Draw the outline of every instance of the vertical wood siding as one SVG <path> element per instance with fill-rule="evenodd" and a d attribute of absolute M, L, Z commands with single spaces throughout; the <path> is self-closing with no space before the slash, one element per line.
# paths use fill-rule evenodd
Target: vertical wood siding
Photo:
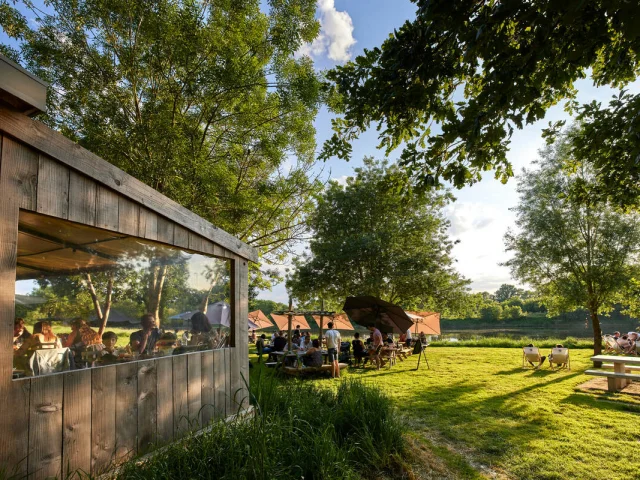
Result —
<path fill-rule="evenodd" d="M 114 191 L 17 141 L 2 135 L 0 129 L 0 190 L 4 193 L 0 206 L 0 401 L 11 408 L 10 414 L 0 416 L 0 465 L 13 472 L 36 479 L 54 476 L 65 477 L 76 471 L 96 475 L 121 461 L 178 438 L 189 430 L 201 428 L 215 419 L 234 414 L 248 405 L 248 395 L 243 378 L 248 382 L 247 301 L 247 261 L 196 233 L 122 196 Z M 232 262 L 232 348 L 190 354 L 11 381 L 12 358 L 11 343 L 14 314 L 15 273 L 18 213 L 21 208 L 88 225 L 141 237 L 228 259 Z"/>

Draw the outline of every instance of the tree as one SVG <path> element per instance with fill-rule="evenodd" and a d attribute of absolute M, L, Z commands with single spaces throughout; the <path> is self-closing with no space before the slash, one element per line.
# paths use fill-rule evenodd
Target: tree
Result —
<path fill-rule="evenodd" d="M 594 173 L 585 165 L 570 175 L 562 169 L 563 160 L 570 152 L 571 147 L 566 137 L 541 152 L 538 170 L 524 172 L 518 184 L 520 199 L 516 208 L 518 232 L 509 231 L 505 237 L 506 249 L 514 253 L 514 257 L 505 264 L 511 268 L 513 277 L 536 288 L 543 297 L 550 312 L 571 311 L 581 306 L 588 310 L 592 318 L 595 354 L 601 353 L 601 334 L 599 314 L 609 311 L 634 274 L 636 257 L 640 246 L 640 220 L 637 214 L 624 214 L 598 199 L 584 198 L 581 203 L 567 193 L 578 183 L 588 184 L 594 180 Z"/>
<path fill-rule="evenodd" d="M 501 303 L 517 295 L 518 290 L 515 286 L 508 284 L 503 284 L 495 291 L 494 297 L 497 302 Z"/>
<path fill-rule="evenodd" d="M 488 305 L 480 309 L 480 313 L 481 319 L 488 321 L 493 321 L 500 320 L 502 316 L 502 307 L 498 304 L 494 304 L 492 305 Z"/>
<path fill-rule="evenodd" d="M 330 106 L 340 116 L 333 121 L 334 135 L 324 145 L 322 157 L 350 158 L 352 141 L 373 124 L 377 124 L 381 148 L 387 153 L 404 144 L 401 163 L 421 186 L 450 181 L 458 188 L 477 182 L 484 171 L 495 169 L 495 177 L 505 182 L 514 174 L 506 156 L 513 131 L 543 118 L 550 107 L 566 99 L 574 99 L 577 92 L 573 84 L 590 72 L 596 85 L 623 86 L 637 77 L 640 71 L 640 3 L 623 0 L 510 0 L 415 0 L 418 5 L 416 17 L 397 30 L 379 47 L 367 50 L 353 61 L 327 72 L 328 89 L 333 93 Z M 640 95 L 622 101 L 629 108 L 610 112 L 618 121 L 606 123 L 610 127 L 596 140 L 606 152 L 616 152 L 615 144 L 625 144 L 626 152 L 621 166 L 616 155 L 590 159 L 604 162 L 601 175 L 627 179 L 640 168 L 634 161 L 640 149 L 640 139 L 636 134 L 640 120 Z M 604 182 L 620 192 L 619 184 Z M 570 110 L 577 106 L 569 102 L 566 107 Z"/>
<path fill-rule="evenodd" d="M 310 297 L 341 303 L 348 295 L 372 295 L 407 307 L 429 309 L 442 308 L 469 283 L 455 271 L 450 253 L 452 246 L 447 234 L 448 223 L 444 216 L 443 209 L 451 199 L 451 195 L 417 191 L 405 172 L 395 166 L 365 158 L 363 167 L 355 169 L 355 176 L 348 179 L 346 187 L 333 181 L 317 200 L 317 207 L 309 219 L 311 231 L 310 252 L 297 261 L 296 268 L 287 285 L 292 295 L 303 302 Z"/>
<path fill-rule="evenodd" d="M 7 35 L 20 43 L 18 50 L 2 44 L 1 50 L 49 83 L 48 113 L 39 117 L 45 123 L 201 216 L 257 248 L 265 261 L 284 259 L 292 242 L 300 240 L 306 232 L 302 217 L 312 206 L 311 195 L 322 187 L 312 169 L 315 162 L 314 118 L 321 100 L 320 85 L 309 57 L 293 58 L 302 43 L 312 41 L 318 34 L 314 0 L 271 0 L 263 3 L 268 13 L 261 12 L 261 1 L 203 1 L 53 0 L 46 3 L 46 12 L 30 1 L 24 2 L 25 14 L 3 1 L 0 5 L 0 24 Z M 254 271 L 251 279 L 259 283 L 266 279 Z"/>

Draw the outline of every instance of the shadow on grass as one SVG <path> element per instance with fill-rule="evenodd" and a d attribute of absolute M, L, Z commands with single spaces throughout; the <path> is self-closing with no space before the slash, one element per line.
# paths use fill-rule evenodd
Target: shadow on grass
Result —
<path fill-rule="evenodd" d="M 578 406 L 586 406 L 602 410 L 631 412 L 636 413 L 640 413 L 640 403 L 630 403 L 620 398 L 615 394 L 600 394 L 583 392 L 585 393 L 575 393 L 568 396 L 559 403 L 564 404 L 570 404 Z"/>

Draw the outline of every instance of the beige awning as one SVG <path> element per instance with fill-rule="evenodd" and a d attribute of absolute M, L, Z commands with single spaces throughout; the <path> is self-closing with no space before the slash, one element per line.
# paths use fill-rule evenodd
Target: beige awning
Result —
<path fill-rule="evenodd" d="M 279 330 L 284 331 L 288 330 L 288 315 L 278 315 L 272 313 L 271 316 L 277 326 Z M 299 325 L 301 330 L 310 330 L 311 328 L 303 315 L 297 315 L 292 317 L 292 329 L 294 329 Z"/>
<path fill-rule="evenodd" d="M 411 329 L 412 333 L 418 334 L 423 333 L 427 335 L 441 335 L 440 324 L 440 313 L 434 312 L 405 312 L 411 319 L 414 323 L 414 325 Z"/>
<path fill-rule="evenodd" d="M 328 322 L 333 322 L 335 329 L 340 330 L 355 330 L 348 318 L 346 314 L 341 314 L 339 315 L 335 315 L 332 319 L 332 317 L 325 316 L 323 319 L 323 328 L 326 328 Z M 314 321 L 320 326 L 320 315 L 313 315 Z"/>
<path fill-rule="evenodd" d="M 256 330 L 258 330 L 273 327 L 273 324 L 261 310 L 256 310 L 248 314 L 248 319 L 256 325 Z"/>

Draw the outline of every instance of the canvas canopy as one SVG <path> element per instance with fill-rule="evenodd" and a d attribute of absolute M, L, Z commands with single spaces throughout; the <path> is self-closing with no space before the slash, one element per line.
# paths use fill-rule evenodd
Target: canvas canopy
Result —
<path fill-rule="evenodd" d="M 412 333 L 416 334 L 423 333 L 427 335 L 441 335 L 440 324 L 440 313 L 434 312 L 406 312 L 414 323 L 414 324 L 411 328 Z"/>
<path fill-rule="evenodd" d="M 301 330 L 310 330 L 311 328 L 303 315 L 294 315 L 292 321 L 292 328 L 295 329 L 299 325 Z M 277 326 L 279 330 L 288 330 L 288 315 L 278 315 L 272 313 L 271 316 Z"/>
<path fill-rule="evenodd" d="M 210 324 L 213 326 L 219 326 L 230 327 L 230 312 L 231 314 L 230 306 L 224 302 L 217 302 L 209 305 L 205 314 L 209 320 Z M 198 310 L 184 312 L 168 318 L 175 319 L 189 320 Z"/>
<path fill-rule="evenodd" d="M 325 327 L 329 322 L 333 322 L 335 329 L 340 330 L 354 330 L 353 326 L 349 320 L 346 314 L 341 314 L 339 315 L 335 315 L 333 318 L 325 316 L 323 319 L 323 327 Z M 313 315 L 314 321 L 320 326 L 320 315 Z"/>
<path fill-rule="evenodd" d="M 258 330 L 273 327 L 273 324 L 261 310 L 256 310 L 248 314 L 249 321 L 255 325 L 255 327 L 250 327 Z"/>

